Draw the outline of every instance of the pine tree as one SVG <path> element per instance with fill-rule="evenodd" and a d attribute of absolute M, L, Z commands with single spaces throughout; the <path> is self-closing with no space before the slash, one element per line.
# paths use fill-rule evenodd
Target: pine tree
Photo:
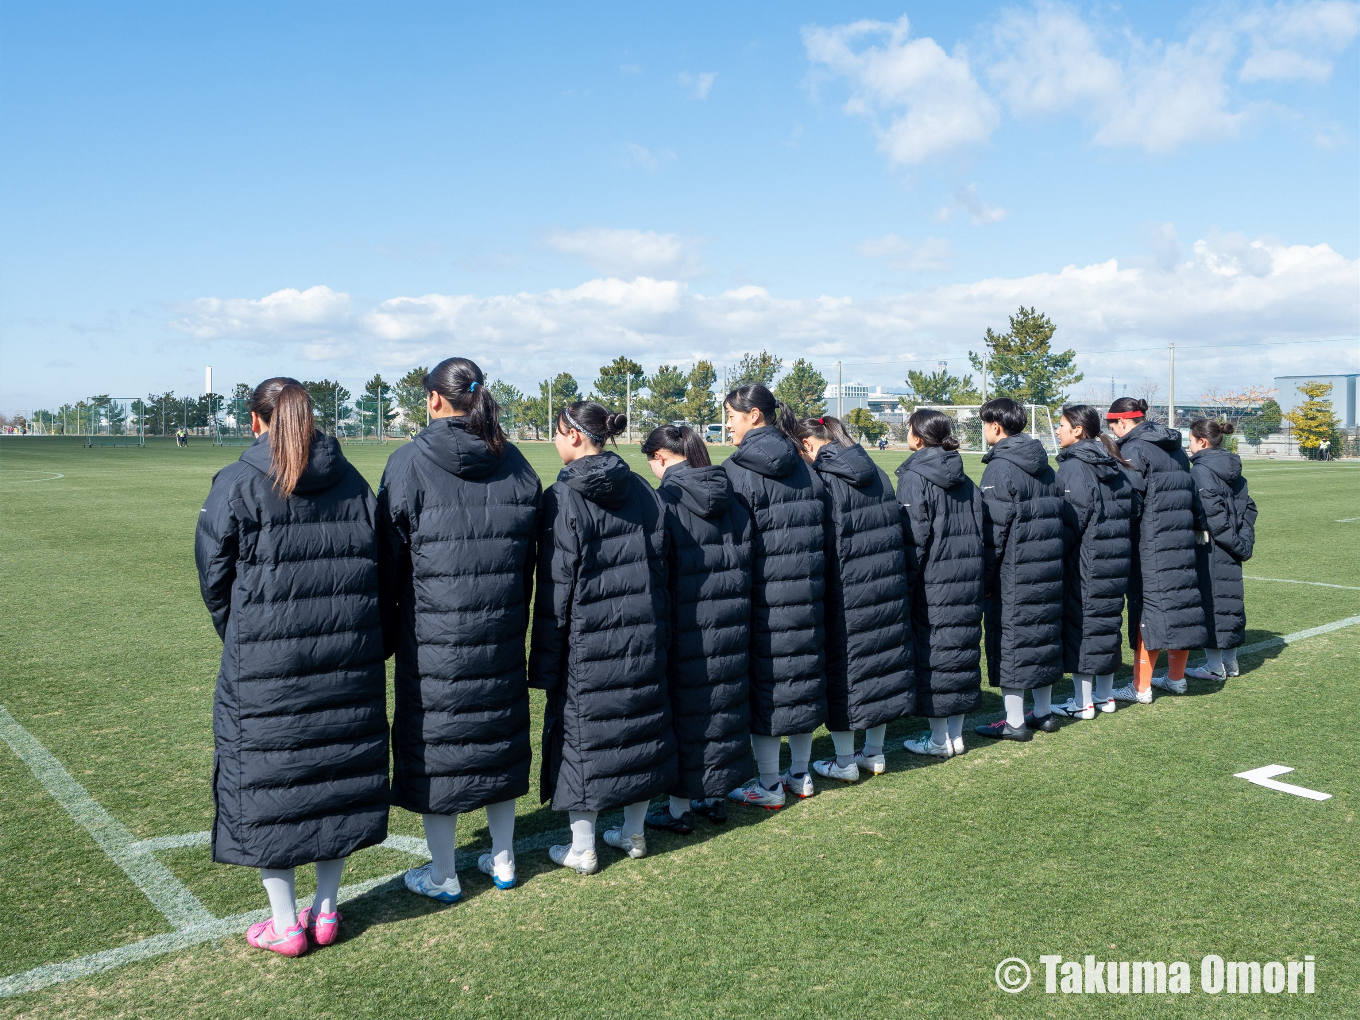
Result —
<path fill-rule="evenodd" d="M 728 381 L 732 390 L 744 385 L 757 383 L 770 387 L 782 367 L 782 359 L 762 349 L 758 354 L 745 354 L 737 365 L 734 377 Z"/>
<path fill-rule="evenodd" d="M 712 362 L 698 361 L 691 370 L 686 381 L 685 399 L 682 409 L 684 420 L 694 428 L 702 432 L 707 425 L 720 420 L 719 409 L 712 388 L 718 378 Z"/>
<path fill-rule="evenodd" d="M 640 401 L 634 400 L 634 410 L 644 412 L 640 417 L 646 417 L 662 424 L 681 419 L 683 415 L 683 407 L 687 385 L 687 375 L 676 366 L 661 365 L 655 373 L 644 382 L 650 393 Z"/>
<path fill-rule="evenodd" d="M 409 371 L 397 380 L 392 389 L 392 398 L 406 423 L 416 429 L 423 428 L 428 422 L 426 394 L 422 384 L 424 377 L 430 370 L 422 365 Z"/>
<path fill-rule="evenodd" d="M 1076 352 L 1070 349 L 1056 354 L 1051 350 L 1051 340 L 1056 330 L 1055 323 L 1034 309 L 1021 306 L 1016 315 L 1010 316 L 1010 331 L 999 335 L 988 327 L 984 338 L 987 348 L 986 370 L 989 397 L 1007 396 L 1023 403 L 1046 405 L 1056 413 L 1066 400 L 1068 388 L 1085 377 L 1073 368 Z M 983 356 L 970 351 L 969 358 L 974 370 L 983 371 Z"/>
<path fill-rule="evenodd" d="M 1309 381 L 1298 388 L 1308 398 L 1292 411 L 1286 413 L 1282 416 L 1291 423 L 1295 438 L 1301 451 L 1315 452 L 1323 441 L 1330 441 L 1335 448 L 1340 446 L 1339 423 L 1330 400 L 1323 399 L 1331 395 L 1333 385 L 1316 381 Z"/>
<path fill-rule="evenodd" d="M 309 392 L 312 398 L 314 413 L 315 427 L 322 433 L 334 435 L 337 430 L 336 422 L 338 416 L 342 426 L 349 415 L 350 409 L 348 402 L 353 394 L 335 381 L 324 379 L 317 381 L 304 380 L 302 384 Z"/>
<path fill-rule="evenodd" d="M 538 430 L 548 430 L 551 426 L 548 415 L 550 408 L 554 422 L 563 407 L 581 399 L 578 384 L 570 373 L 563 372 L 558 374 L 550 383 L 546 380 L 540 383 L 538 396 L 522 400 L 522 419 L 524 424 Z M 551 384 L 551 400 L 549 400 L 549 388 Z"/>
<path fill-rule="evenodd" d="M 952 376 L 945 368 L 929 374 L 914 370 L 909 371 L 907 382 L 912 388 L 915 398 L 912 404 L 969 404 L 978 402 L 980 394 L 972 385 L 973 381 L 971 376 Z"/>
<path fill-rule="evenodd" d="M 393 388 L 382 378 L 381 374 L 376 374 L 365 383 L 361 399 L 364 405 L 361 415 L 367 428 L 377 431 L 380 425 L 384 433 L 397 416 L 398 412 L 395 402 Z"/>
<path fill-rule="evenodd" d="M 599 375 L 590 398 L 616 413 L 626 413 L 626 396 L 631 379 L 631 392 L 636 400 L 644 384 L 645 378 L 642 365 L 625 356 L 618 356 L 613 362 L 600 368 Z"/>
<path fill-rule="evenodd" d="M 488 385 L 488 389 L 499 408 L 499 421 L 503 430 L 512 431 L 519 427 L 525 395 L 512 384 L 499 380 L 492 380 Z"/>
<path fill-rule="evenodd" d="M 774 397 L 788 405 L 797 418 L 812 418 L 824 415 L 827 409 L 825 398 L 827 381 L 806 359 L 798 358 L 788 374 L 784 376 L 774 390 Z"/>

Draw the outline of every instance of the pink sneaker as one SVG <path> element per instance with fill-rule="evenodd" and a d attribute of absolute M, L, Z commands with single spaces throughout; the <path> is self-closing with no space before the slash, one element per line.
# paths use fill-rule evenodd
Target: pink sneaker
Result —
<path fill-rule="evenodd" d="M 298 957 L 308 951 L 308 941 L 305 927 L 300 923 L 280 936 L 276 933 L 272 919 L 251 926 L 246 933 L 247 941 L 253 946 L 275 952 L 288 957 Z"/>
<path fill-rule="evenodd" d="M 311 917 L 311 907 L 303 909 L 299 917 L 299 924 L 303 926 L 311 942 L 318 946 L 326 946 L 335 942 L 338 937 L 339 926 L 343 916 L 337 911 L 317 914 L 314 921 Z"/>

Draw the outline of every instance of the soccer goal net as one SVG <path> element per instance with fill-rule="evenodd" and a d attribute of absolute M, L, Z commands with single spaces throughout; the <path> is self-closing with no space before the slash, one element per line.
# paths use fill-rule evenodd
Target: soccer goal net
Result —
<path fill-rule="evenodd" d="M 87 431 L 85 435 L 87 447 L 109 447 L 144 446 L 147 420 L 150 416 L 149 411 L 138 398 L 113 398 L 106 402 L 95 404 L 88 408 Z"/>
<path fill-rule="evenodd" d="M 248 446 L 254 442 L 255 437 L 251 427 L 250 402 L 244 399 L 231 399 L 225 403 L 222 414 L 214 419 L 214 443 L 219 446 Z"/>
<path fill-rule="evenodd" d="M 915 409 L 932 409 L 946 414 L 952 421 L 954 435 L 959 440 L 962 451 L 985 452 L 986 446 L 979 412 L 982 405 L 938 405 L 918 404 Z M 1026 404 L 1025 408 L 1027 416 L 1026 432 L 1042 442 L 1049 455 L 1057 455 L 1058 445 L 1054 420 L 1049 408 L 1044 405 Z"/>
<path fill-rule="evenodd" d="M 336 429 L 338 438 L 345 443 L 381 443 L 390 432 L 390 424 L 396 416 L 396 408 L 388 401 L 359 399 L 352 404 L 346 404 L 340 409 Z"/>

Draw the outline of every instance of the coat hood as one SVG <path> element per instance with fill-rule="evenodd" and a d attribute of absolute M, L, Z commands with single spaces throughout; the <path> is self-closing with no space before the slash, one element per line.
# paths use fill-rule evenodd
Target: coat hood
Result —
<path fill-rule="evenodd" d="M 482 439 L 467 430 L 465 422 L 457 416 L 435 420 L 417 435 L 413 441 L 418 451 L 443 470 L 460 478 L 473 480 L 487 477 L 498 469 L 503 459 L 493 454 Z"/>
<path fill-rule="evenodd" d="M 996 459 L 1012 463 L 1033 477 L 1037 477 L 1049 466 L 1047 453 L 1042 443 L 1034 437 L 1020 433 L 1012 436 L 1005 436 L 982 457 L 984 465 Z"/>
<path fill-rule="evenodd" d="M 1182 436 L 1181 432 L 1157 423 L 1145 421 L 1121 437 L 1117 437 L 1117 441 L 1121 447 L 1129 441 L 1140 440 L 1152 443 L 1171 453 L 1182 448 Z"/>
<path fill-rule="evenodd" d="M 583 457 L 564 466 L 557 477 L 558 481 L 573 489 L 590 501 L 610 509 L 616 509 L 624 504 L 632 471 L 621 457 L 616 453 L 607 450 L 599 454 Z"/>
<path fill-rule="evenodd" d="M 1235 482 L 1241 477 L 1242 471 L 1241 459 L 1237 454 L 1218 448 L 1207 448 L 1190 456 L 1193 465 L 1207 468 L 1224 481 L 1230 484 Z"/>
<path fill-rule="evenodd" d="M 792 441 L 780 431 L 769 425 L 748 431 L 730 459 L 733 463 L 768 478 L 783 479 L 794 473 L 801 459 Z"/>
<path fill-rule="evenodd" d="M 308 463 L 295 489 L 295 493 L 306 494 L 327 490 L 341 481 L 349 466 L 338 441 L 334 437 L 316 433 L 313 438 Z M 270 476 L 272 465 L 268 432 L 257 437 L 250 447 L 241 455 L 241 461 L 265 475 Z"/>
<path fill-rule="evenodd" d="M 672 495 L 679 503 L 698 516 L 705 519 L 714 519 L 725 513 L 731 501 L 732 489 L 726 472 L 719 466 L 692 467 L 687 464 L 676 464 L 666 470 L 659 487 L 664 492 Z"/>
<path fill-rule="evenodd" d="M 822 447 L 815 460 L 814 467 L 819 472 L 841 478 L 855 488 L 862 489 L 870 485 L 876 477 L 878 469 L 862 446 L 858 444 L 848 447 L 832 442 Z"/>
<path fill-rule="evenodd" d="M 897 470 L 897 475 L 900 481 L 905 472 L 911 471 L 920 474 L 928 481 L 942 489 L 949 490 L 958 487 L 966 477 L 961 456 L 958 451 L 947 451 L 940 447 L 923 447 L 908 458 Z"/>
<path fill-rule="evenodd" d="M 1059 450 L 1056 459 L 1060 462 L 1071 459 L 1079 461 L 1090 466 L 1101 481 L 1110 481 L 1120 474 L 1120 464 L 1109 454 L 1099 439 L 1083 438 L 1071 446 Z"/>

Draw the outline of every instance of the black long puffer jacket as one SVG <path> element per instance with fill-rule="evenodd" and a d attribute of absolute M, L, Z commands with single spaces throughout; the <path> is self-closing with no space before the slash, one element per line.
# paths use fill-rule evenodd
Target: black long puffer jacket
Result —
<path fill-rule="evenodd" d="M 1145 420 L 1117 439 L 1123 455 L 1133 466 L 1125 469 L 1134 490 L 1138 508 L 1134 529 L 1134 551 L 1128 599 L 1130 645 L 1134 647 L 1140 634 L 1147 650 L 1179 650 L 1203 648 L 1207 640 L 1204 611 L 1199 590 L 1195 548 L 1195 486 L 1181 441 L 1181 432 Z"/>
<path fill-rule="evenodd" d="M 393 738 L 393 803 L 416 813 L 455 814 L 525 795 L 529 790 L 530 723 L 525 654 L 541 492 L 538 476 L 517 448 L 508 444 L 499 457 L 457 417 L 437 420 L 389 457 L 377 498 L 386 640 L 396 656 Z"/>
<path fill-rule="evenodd" d="M 1119 465 L 1098 440 L 1085 438 L 1058 452 L 1057 486 L 1062 496 L 1065 546 L 1064 581 L 1063 666 L 1069 672 L 1103 676 L 1117 672 L 1122 664 L 1121 630 L 1132 555 L 1131 535 L 1132 489 Z"/>
<path fill-rule="evenodd" d="M 666 680 L 666 649 L 669 641 L 665 511 L 657 495 L 616 453 L 609 451 L 576 460 L 562 469 L 556 482 L 544 493 L 539 542 L 539 563 L 529 669 L 530 684 L 547 691 L 539 796 L 560 811 L 601 811 L 642 801 L 666 792 L 677 782 L 677 752 Z"/>
<path fill-rule="evenodd" d="M 960 453 L 927 446 L 911 455 L 897 470 L 897 496 L 904 509 L 906 566 L 909 585 L 916 684 L 916 714 L 932 719 L 975 711 L 981 703 L 980 652 L 984 570 L 983 515 L 981 493 L 965 473 Z"/>
<path fill-rule="evenodd" d="M 891 481 L 858 444 L 848 447 L 832 442 L 819 449 L 813 465 L 827 493 L 826 538 L 827 560 L 825 611 L 828 708 L 828 728 L 835 731 L 867 729 L 911 715 L 915 706 L 909 591 L 907 582 L 902 509 Z"/>
<path fill-rule="evenodd" d="M 723 463 L 736 497 L 753 517 L 752 596 L 750 687 L 752 733 L 775 736 L 810 733 L 827 718 L 823 602 L 825 592 L 824 513 L 821 484 L 791 441 L 773 426 L 750 429 L 735 452 Z"/>
<path fill-rule="evenodd" d="M 749 675 L 751 560 L 751 517 L 733 496 L 726 472 L 720 467 L 677 464 L 667 468 L 657 492 L 667 509 L 671 611 L 671 639 L 667 673 L 679 759 L 679 777 L 670 794 L 690 799 L 720 797 L 744 783 L 755 772 L 750 739 Z"/>
<path fill-rule="evenodd" d="M 1062 502 L 1044 446 L 1030 435 L 1021 433 L 1003 438 L 982 457 L 985 467 L 980 487 L 983 499 L 986 564 L 985 642 L 990 685 L 1015 689 L 1047 687 L 1062 678 L 1063 552 Z"/>
<path fill-rule="evenodd" d="M 388 745 L 374 496 L 365 480 L 345 459 L 335 438 L 316 436 L 306 468 L 291 498 L 281 498 L 274 489 L 266 434 L 216 475 L 198 521 L 195 551 L 202 596 L 224 645 L 215 694 L 212 857 L 215 862 L 276 869 L 341 858 L 386 839 L 388 814 Z"/>
<path fill-rule="evenodd" d="M 1209 532 L 1210 542 L 1196 546 L 1198 578 L 1207 631 L 1206 648 L 1228 649 L 1240 646 L 1245 641 L 1245 614 L 1242 564 L 1253 554 L 1257 508 L 1250 496 L 1238 455 L 1219 448 L 1207 448 L 1191 456 L 1191 473 L 1196 486 L 1196 529 Z"/>

